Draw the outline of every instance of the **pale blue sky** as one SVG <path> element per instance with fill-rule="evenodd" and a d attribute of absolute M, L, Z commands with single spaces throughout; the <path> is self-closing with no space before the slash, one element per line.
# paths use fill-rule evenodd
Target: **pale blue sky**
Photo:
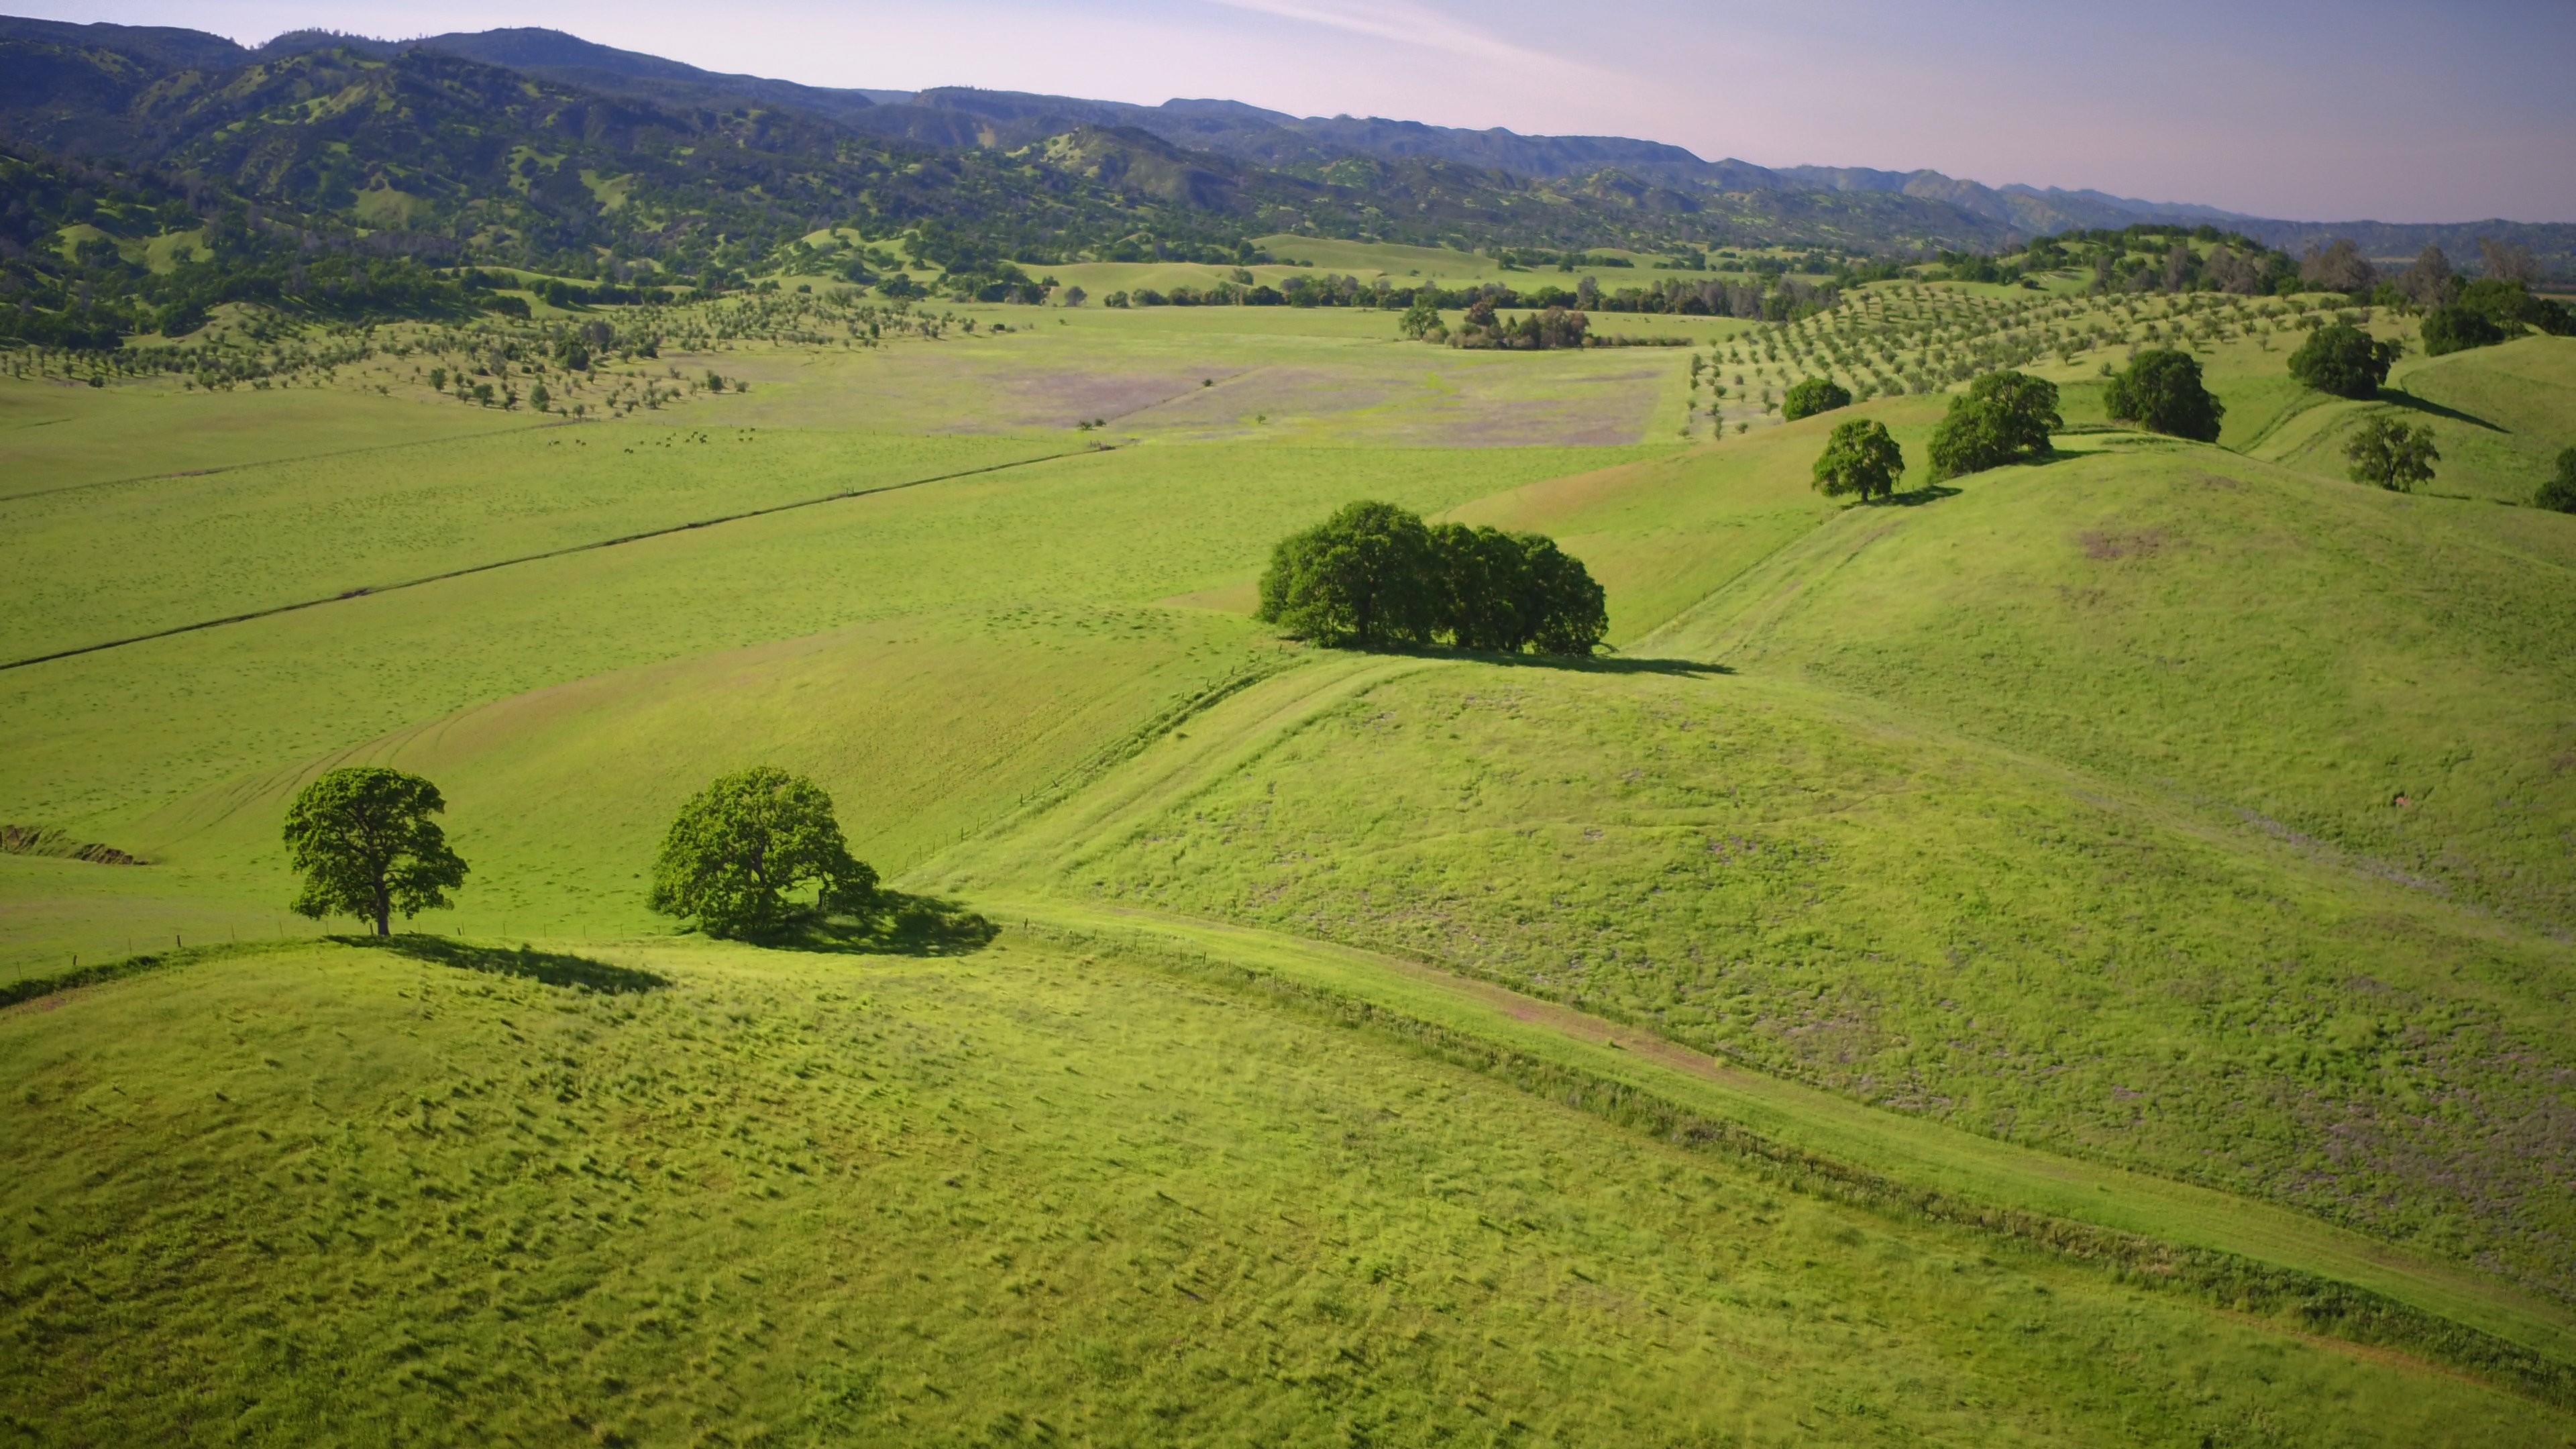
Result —
<path fill-rule="evenodd" d="M 1635 135 L 1762 163 L 1926 167 L 1986 182 L 2083 187 L 2305 220 L 2576 220 L 2576 0 L 2454 0 L 2450 5 L 2181 0 L 2111 6 L 1995 0 L 1949 6 L 1848 0 L 1593 0 L 1583 5 L 1516 0 L 919 0 L 906 4 L 763 0 L 454 0 L 434 6 L 366 0 L 0 0 L 18 12 L 68 20 L 193 26 L 252 43 L 308 25 L 391 37 L 534 24 L 707 67 L 842 87 L 977 85 L 1153 103 L 1175 96 L 1221 96 L 1300 114 L 1372 114 L 1460 126 Z"/>

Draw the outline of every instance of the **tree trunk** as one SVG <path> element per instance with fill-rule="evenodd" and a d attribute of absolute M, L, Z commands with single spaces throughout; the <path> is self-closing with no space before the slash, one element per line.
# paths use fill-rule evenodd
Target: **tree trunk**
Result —
<path fill-rule="evenodd" d="M 375 894 L 374 907 L 374 934 L 379 937 L 390 937 L 389 919 L 390 913 L 389 893 L 380 885 Z"/>

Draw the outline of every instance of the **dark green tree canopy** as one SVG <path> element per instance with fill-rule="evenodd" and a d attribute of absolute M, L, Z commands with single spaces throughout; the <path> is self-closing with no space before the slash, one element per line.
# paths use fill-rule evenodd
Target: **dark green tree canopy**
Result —
<path fill-rule="evenodd" d="M 1828 496 L 1858 495 L 1864 502 L 1874 497 L 1891 496 L 1905 466 L 1900 447 L 1882 423 L 1874 419 L 1854 418 L 1837 424 L 1813 468 L 1813 487 Z"/>
<path fill-rule="evenodd" d="M 2202 442 L 2216 442 L 2225 410 L 2223 404 L 2203 386 L 2200 364 L 2188 354 L 2171 348 L 2140 352 L 2128 369 L 2105 382 L 2103 393 L 2106 411 L 2113 420 L 2133 423 L 2155 432 Z"/>
<path fill-rule="evenodd" d="M 1320 643 L 1366 648 L 1427 642 L 1434 624 L 1429 533 L 1418 516 L 1394 504 L 1364 501 L 1347 505 L 1324 523 L 1280 542 L 1260 583 L 1259 619 Z"/>
<path fill-rule="evenodd" d="M 1553 540 L 1535 533 L 1512 535 L 1520 545 L 1525 559 L 1518 613 L 1527 633 L 1512 652 L 1524 647 L 1546 655 L 1588 657 L 1607 633 L 1606 594 L 1582 562 L 1562 552 Z"/>
<path fill-rule="evenodd" d="M 1444 641 L 1463 649 L 1588 655 L 1606 633 L 1606 595 L 1581 564 L 1544 536 L 1450 523 L 1428 528 L 1409 511 L 1381 502 L 1349 505 L 1324 524 L 1281 542 L 1261 583 L 1260 619 L 1322 643 L 1362 648 Z"/>
<path fill-rule="evenodd" d="M 2364 400 L 2375 397 L 2391 366 L 2405 351 L 2403 342 L 2376 339 L 2349 323 L 2337 322 L 2314 331 L 2287 361 L 2290 375 L 2305 386 L 2349 399 Z"/>
<path fill-rule="evenodd" d="M 865 910 L 876 900 L 876 871 L 850 856 L 828 794 L 809 780 L 770 766 L 759 766 L 716 779 L 685 804 L 669 830 L 656 863 L 648 905 L 656 912 L 691 919 L 709 935 L 723 937 L 756 936 L 817 913 Z M 790 898 L 808 888 L 815 892 L 811 905 Z"/>
<path fill-rule="evenodd" d="M 2565 513 L 2576 513 L 2576 446 L 2562 450 L 2556 457 L 2553 477 L 2542 485 L 2535 496 L 2535 506 Z"/>
<path fill-rule="evenodd" d="M 291 865 L 305 880 L 290 909 L 312 919 L 340 912 L 367 919 L 378 936 L 390 935 L 390 915 L 398 910 L 407 918 L 450 904 L 445 892 L 461 886 L 469 867 L 447 844 L 440 826 L 428 818 L 445 810 L 439 790 L 427 780 L 387 768 L 369 766 L 332 769 L 307 785 L 290 806 L 283 831 Z"/>
<path fill-rule="evenodd" d="M 2533 296 L 2523 280 L 2488 276 L 2456 288 L 2447 304 L 2429 309 L 2421 323 L 2421 338 L 2426 355 L 2438 355 L 2508 341 L 2529 328 L 2560 336 L 2576 334 L 2576 312 L 2556 299 Z"/>
<path fill-rule="evenodd" d="M 1853 401 L 1850 392 L 1828 378 L 1808 377 L 1790 387 L 1784 396 L 1782 414 L 1784 421 L 1793 421 L 1816 414 L 1848 406 Z"/>
<path fill-rule="evenodd" d="M 2351 464 L 2349 475 L 2353 481 L 2396 491 L 2410 491 L 2417 484 L 2433 480 L 2432 464 L 2441 460 L 2429 427 L 2405 423 L 2382 413 L 2366 418 L 2344 451 Z"/>
<path fill-rule="evenodd" d="M 1979 376 L 1965 393 L 1953 398 L 1943 421 L 1935 427 L 1928 449 L 1936 481 L 2049 456 L 2051 434 L 2065 426 L 2058 410 L 2059 394 L 2055 384 L 2014 370 Z"/>
<path fill-rule="evenodd" d="M 2493 345 L 2506 340 L 2506 330 L 2487 313 L 2462 305 L 2455 304 L 2430 309 L 2421 321 L 2420 336 L 2427 356 L 2438 356 L 2478 347 Z"/>

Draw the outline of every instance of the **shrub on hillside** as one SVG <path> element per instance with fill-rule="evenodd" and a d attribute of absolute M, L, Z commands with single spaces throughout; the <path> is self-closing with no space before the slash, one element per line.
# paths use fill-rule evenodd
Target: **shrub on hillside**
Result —
<path fill-rule="evenodd" d="M 1783 421 L 1793 421 L 1816 414 L 1849 406 L 1853 399 L 1850 392 L 1829 379 L 1810 376 L 1789 388 L 1782 402 Z"/>
<path fill-rule="evenodd" d="M 1419 517 L 1393 504 L 1361 502 L 1348 505 L 1324 523 L 1280 542 L 1261 581 L 1258 617 L 1300 637 L 1343 647 L 1417 646 L 1439 641 L 1470 649 L 1588 656 L 1606 631 L 1606 596 L 1582 565 L 1545 536 L 1450 524 L 1428 529 Z"/>
<path fill-rule="evenodd" d="M 2049 456 L 2051 434 L 2065 425 L 2058 411 L 2059 393 L 2053 383 L 2014 370 L 1988 374 L 1975 380 L 1967 392 L 1952 399 L 1945 419 L 1936 426 L 1928 448 L 1935 481 Z"/>
<path fill-rule="evenodd" d="M 2416 484 L 2433 480 L 2432 464 L 2441 460 L 2429 427 L 2408 424 L 2383 414 L 2368 417 L 2344 451 L 2351 464 L 2349 475 L 2353 481 L 2396 491 L 2411 491 Z"/>
<path fill-rule="evenodd" d="M 2403 342 L 2375 339 L 2349 323 L 2337 322 L 2313 332 L 2288 360 L 2289 375 L 2305 386 L 2345 398 L 2360 400 L 2375 397 L 2391 366 L 2404 352 Z"/>
<path fill-rule="evenodd" d="M 2430 356 L 2439 356 L 2463 350 L 2497 344 L 2507 339 L 2505 329 L 2489 314 L 2463 305 L 2454 304 L 2430 309 L 2422 319 L 2420 333 L 2425 352 Z"/>
<path fill-rule="evenodd" d="M 850 856 L 827 794 L 813 782 L 767 765 L 718 778 L 686 803 L 666 835 L 656 864 L 648 903 L 655 912 L 691 919 L 710 936 L 739 937 L 765 933 L 818 913 L 863 910 L 876 899 L 877 873 Z M 790 899 L 807 888 L 815 893 L 810 906 Z"/>
<path fill-rule="evenodd" d="M 469 867 L 445 842 L 442 829 L 428 817 L 445 809 L 439 790 L 426 779 L 385 768 L 369 766 L 334 769 L 323 774 L 302 790 L 289 808 L 283 832 L 291 867 L 306 878 L 290 909 L 313 920 L 337 913 L 366 918 L 376 936 L 390 935 L 390 915 L 398 910 L 408 919 L 423 910 L 447 907 L 446 892 L 461 885 Z"/>
<path fill-rule="evenodd" d="M 2565 513 L 2576 513 L 2576 446 L 2562 450 L 2557 456 L 2554 476 L 2542 485 L 2535 497 L 2535 506 Z"/>
<path fill-rule="evenodd" d="M 2113 420 L 2132 423 L 2155 432 L 2202 442 L 2216 442 L 2225 408 L 2204 386 L 2199 365 L 2189 354 L 2168 348 L 2141 352 L 2124 372 L 2113 376 L 2102 389 L 2106 411 Z"/>
<path fill-rule="evenodd" d="M 1430 529 L 1435 594 L 1433 632 L 1460 648 L 1514 653 L 1533 648 L 1543 654 L 1588 655 L 1606 632 L 1606 595 L 1580 562 L 1563 553 L 1551 538 L 1451 523 Z"/>
<path fill-rule="evenodd" d="M 2426 354 L 2439 355 L 2510 340 L 2529 328 L 2553 335 L 2576 335 L 2576 314 L 2558 300 L 2533 296 L 2523 280 L 2489 276 L 2457 288 L 2446 303 L 2427 312 L 2421 327 Z"/>
<path fill-rule="evenodd" d="M 1900 448 L 1883 424 L 1873 419 L 1857 418 L 1838 423 L 1813 468 L 1813 487 L 1827 496 L 1858 495 L 1863 501 L 1892 494 L 1905 466 Z"/>
<path fill-rule="evenodd" d="M 1366 648 L 1427 642 L 1434 621 L 1429 533 L 1418 516 L 1394 504 L 1362 501 L 1347 505 L 1323 524 L 1280 541 L 1260 584 L 1259 619 L 1283 626 L 1289 633 L 1325 644 Z"/>

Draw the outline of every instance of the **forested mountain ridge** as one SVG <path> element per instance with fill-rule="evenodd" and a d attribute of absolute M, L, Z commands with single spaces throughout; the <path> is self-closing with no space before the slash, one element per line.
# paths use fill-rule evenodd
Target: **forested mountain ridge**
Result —
<path fill-rule="evenodd" d="M 14 155 L 0 203 L 0 290 L 18 295 L 16 335 L 67 343 L 191 314 L 217 301 L 295 298 L 326 312 L 385 295 L 425 306 L 448 294 L 425 273 L 396 275 L 389 262 L 510 266 L 610 281 L 723 286 L 770 269 L 814 231 L 843 227 L 949 266 L 981 256 L 1049 266 L 1086 255 L 1248 261 L 1254 237 L 1282 233 L 1546 253 L 1606 246 L 1686 255 L 1711 246 L 1799 245 L 1848 256 L 1998 250 L 2041 232 L 2135 225 L 2149 204 L 2099 194 L 1986 187 L 1936 174 L 1704 161 L 1682 148 L 1618 137 L 1532 137 L 1371 118 L 1299 118 L 1226 100 L 1176 100 L 1154 107 L 958 87 L 910 94 L 827 89 L 713 72 L 540 29 L 495 30 L 396 43 L 308 30 L 251 49 L 198 31 L 0 18 L 0 145 Z M 2443 228 L 2369 226 L 2361 245 L 2381 255 L 2415 250 L 2418 231 L 2463 254 L 2480 234 L 2522 243 L 2548 272 L 2576 265 L 2576 227 L 2481 223 Z M 2284 248 L 2321 242 L 2325 227 L 2244 219 L 2233 229 Z M 224 260 L 226 276 L 146 282 L 190 256 Z M 98 316 L 94 290 L 121 300 Z"/>

